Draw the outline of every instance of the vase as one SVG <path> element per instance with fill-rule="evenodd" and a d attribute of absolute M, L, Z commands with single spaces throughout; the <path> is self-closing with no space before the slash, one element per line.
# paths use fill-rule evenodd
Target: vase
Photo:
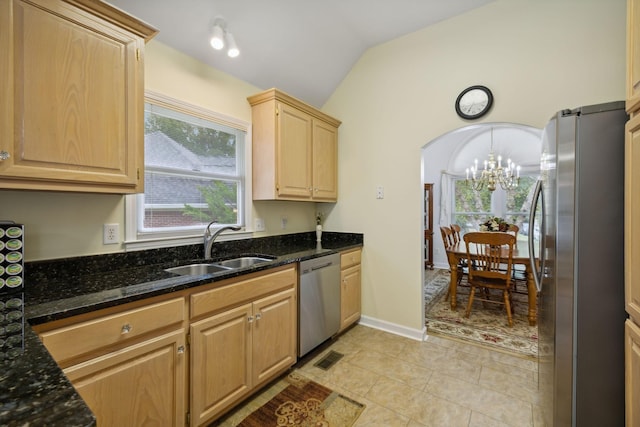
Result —
<path fill-rule="evenodd" d="M 316 225 L 316 241 L 319 242 L 321 241 L 322 233 L 322 226 L 323 225 L 320 224 Z"/>

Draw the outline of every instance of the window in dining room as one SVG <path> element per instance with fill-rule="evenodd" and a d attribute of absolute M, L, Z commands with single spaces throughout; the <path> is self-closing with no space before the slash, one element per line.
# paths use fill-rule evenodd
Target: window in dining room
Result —
<path fill-rule="evenodd" d="M 494 192 L 484 189 L 479 191 L 473 190 L 465 178 L 453 179 L 453 193 L 452 222 L 460 225 L 463 233 L 469 231 L 475 231 L 479 230 L 479 224 L 494 216 L 503 218 L 509 223 L 519 226 L 521 238 L 526 238 L 528 228 L 529 212 L 537 177 L 533 176 L 522 176 L 518 187 L 513 190 L 506 191 L 499 187 Z"/>

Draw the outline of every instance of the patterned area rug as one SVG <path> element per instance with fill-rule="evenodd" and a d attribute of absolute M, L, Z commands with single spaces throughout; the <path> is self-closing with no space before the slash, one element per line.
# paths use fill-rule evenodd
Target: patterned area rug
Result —
<path fill-rule="evenodd" d="M 515 311 L 513 315 L 513 327 L 508 326 L 506 314 L 503 306 L 495 304 L 488 304 L 484 307 L 482 302 L 475 301 L 469 318 L 464 317 L 469 291 L 468 286 L 458 286 L 457 299 L 458 303 L 455 311 L 451 310 L 449 301 L 446 297 L 449 281 L 449 273 L 445 270 L 441 270 L 430 280 L 425 280 L 425 312 L 427 333 L 468 341 L 502 351 L 535 358 L 538 354 L 538 334 L 537 327 L 529 326 L 527 316 L 528 308 L 527 295 L 523 293 L 513 293 L 513 300 Z"/>
<path fill-rule="evenodd" d="M 316 427 L 347 427 L 352 426 L 366 406 L 352 400 L 294 372 L 287 376 L 286 380 L 289 384 L 282 391 L 243 420 L 237 426 L 248 427 L 268 427 L 293 426 Z"/>

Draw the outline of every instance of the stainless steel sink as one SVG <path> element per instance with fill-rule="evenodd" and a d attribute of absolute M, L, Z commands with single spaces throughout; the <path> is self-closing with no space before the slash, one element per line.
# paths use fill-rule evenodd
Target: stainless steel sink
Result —
<path fill-rule="evenodd" d="M 247 256 L 243 256 L 226 260 L 208 263 L 197 263 L 169 268 L 164 271 L 179 275 L 201 275 L 212 274 L 239 269 L 249 267 L 258 264 L 272 261 L 276 257 Z"/>
<path fill-rule="evenodd" d="M 255 256 L 245 256 L 226 260 L 217 262 L 214 264 L 232 269 L 236 269 L 248 267 L 258 264 L 272 261 L 274 258 L 270 258 Z"/>
<path fill-rule="evenodd" d="M 232 270 L 232 268 L 224 266 L 211 263 L 203 263 L 199 264 L 193 264 L 175 267 L 164 270 L 174 274 L 181 275 L 199 275 L 212 274 L 220 272 Z"/>

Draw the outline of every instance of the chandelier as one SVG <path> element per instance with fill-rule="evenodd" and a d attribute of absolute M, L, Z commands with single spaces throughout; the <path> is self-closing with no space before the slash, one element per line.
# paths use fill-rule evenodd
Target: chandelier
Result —
<path fill-rule="evenodd" d="M 493 128 L 491 128 L 491 146 L 488 159 L 484 161 L 484 169 L 478 170 L 478 160 L 476 159 L 471 167 L 466 169 L 466 180 L 474 190 L 479 191 L 486 187 L 490 191 L 494 191 L 498 184 L 504 190 L 510 190 L 515 189 L 519 185 L 520 173 L 520 168 L 508 158 L 506 167 L 502 167 L 502 156 L 498 155 L 496 160 L 493 149 Z"/>

